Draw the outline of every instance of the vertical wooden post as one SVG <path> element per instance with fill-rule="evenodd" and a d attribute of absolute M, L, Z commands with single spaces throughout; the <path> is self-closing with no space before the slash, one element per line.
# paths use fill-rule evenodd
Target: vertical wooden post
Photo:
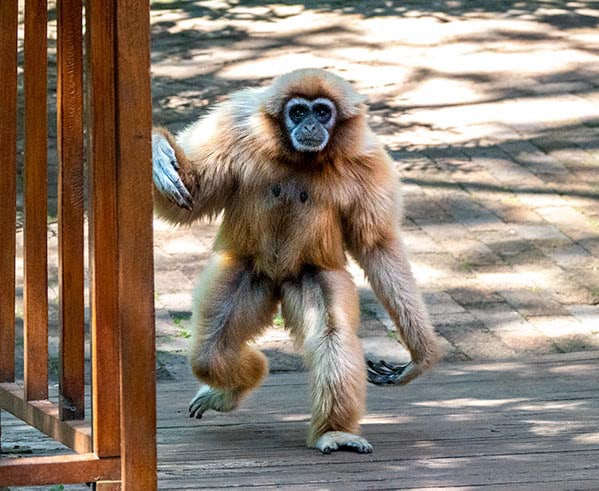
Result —
<path fill-rule="evenodd" d="M 120 456 L 119 344 L 117 223 L 116 120 L 115 80 L 115 0 L 86 0 L 87 107 L 88 128 L 90 260 L 91 278 L 92 385 L 93 403 L 93 439 L 94 451 L 99 457 Z"/>
<path fill-rule="evenodd" d="M 119 298 L 121 353 L 121 430 L 122 467 L 121 476 L 124 489 L 156 489 L 156 458 L 155 341 L 154 322 L 152 225 L 153 213 L 151 153 L 151 112 L 149 12 L 149 3 L 136 0 L 117 0 L 116 22 L 117 40 L 117 123 L 118 151 L 117 155 L 119 266 Z"/>
<path fill-rule="evenodd" d="M 16 149 L 17 127 L 16 123 L 17 93 L 17 36 L 18 4 L 16 0 L 5 1 L 0 0 L 0 58 L 2 62 L 0 73 L 0 145 L 2 151 L 2 172 L 0 172 L 0 242 L 2 248 L 0 258 L 0 382 L 14 382 L 15 344 L 15 265 L 16 199 Z"/>
<path fill-rule="evenodd" d="M 83 419 L 84 415 L 84 270 L 83 258 L 84 238 L 83 234 L 84 218 L 83 133 L 82 5 L 80 0 L 59 0 L 57 11 L 58 36 L 57 41 L 57 126 L 59 167 L 58 190 L 60 323 L 60 396 L 59 405 L 61 420 Z"/>
<path fill-rule="evenodd" d="M 25 376 L 25 396 L 27 400 L 46 399 L 48 394 L 48 302 L 47 279 L 47 4 L 46 0 L 25 0 L 24 88 L 25 94 L 25 174 L 24 207 L 25 211 L 24 230 L 24 316 L 25 338 L 24 372 Z"/>

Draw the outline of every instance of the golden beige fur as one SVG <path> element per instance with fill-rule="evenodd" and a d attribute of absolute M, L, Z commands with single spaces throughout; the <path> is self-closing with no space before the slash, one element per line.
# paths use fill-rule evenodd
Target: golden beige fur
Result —
<path fill-rule="evenodd" d="M 434 364 L 439 357 L 436 339 L 410 269 L 401 239 L 398 189 L 400 185 L 389 156 L 368 127 L 364 100 L 347 82 L 324 70 L 306 69 L 281 76 L 267 88 L 242 90 L 175 137 L 162 127 L 154 130 L 171 144 L 179 164 L 179 176 L 193 198 L 192 210 L 182 209 L 155 191 L 155 206 L 160 215 L 179 225 L 205 217 L 223 216 L 212 259 L 197 288 L 194 303 L 194 335 L 190 358 L 195 375 L 210 386 L 210 397 L 198 394 L 191 406 L 199 417 L 206 408 L 229 410 L 267 374 L 265 356 L 246 344 L 269 324 L 280 301 L 287 327 L 304 346 L 311 379 L 312 421 L 308 444 L 319 447 L 325 433 L 341 445 L 359 447 L 349 434 L 357 434 L 365 403 L 366 372 L 361 346 L 356 333 L 359 323 L 358 299 L 355 286 L 345 268 L 348 251 L 364 269 L 378 297 L 390 313 L 416 366 L 404 383 Z M 336 104 L 338 118 L 329 144 L 319 153 L 296 152 L 289 143 L 282 120 L 283 104 L 292 97 L 326 97 Z"/>

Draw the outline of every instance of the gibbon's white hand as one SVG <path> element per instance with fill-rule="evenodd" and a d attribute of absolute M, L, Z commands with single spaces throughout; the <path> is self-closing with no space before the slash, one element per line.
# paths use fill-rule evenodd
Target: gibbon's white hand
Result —
<path fill-rule="evenodd" d="M 183 183 L 178 173 L 179 166 L 173 149 L 165 137 L 155 133 L 152 137 L 153 180 L 158 191 L 171 201 L 179 206 L 188 210 L 192 210 L 193 199 L 189 192 Z"/>

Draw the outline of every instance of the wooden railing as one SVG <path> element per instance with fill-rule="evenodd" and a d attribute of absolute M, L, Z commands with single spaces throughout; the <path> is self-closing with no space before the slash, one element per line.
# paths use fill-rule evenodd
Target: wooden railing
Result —
<path fill-rule="evenodd" d="M 46 0 L 24 0 L 23 128 L 24 132 L 24 218 L 23 277 L 24 381 L 15 381 L 15 284 L 17 169 L 17 109 L 18 1 L 0 0 L 0 149 L 3 159 L 0 174 L 0 407 L 77 452 L 63 455 L 0 459 L 0 486 L 95 482 L 97 489 L 156 489 L 155 400 L 151 167 L 151 108 L 149 62 L 149 2 L 142 0 L 86 0 L 84 29 L 81 0 L 57 1 L 57 94 L 59 301 L 60 307 L 58 404 L 48 400 L 47 140 L 47 34 L 48 6 Z M 85 319 L 84 240 L 85 213 L 89 229 L 89 248 L 92 374 L 91 408 L 86 407 L 84 376 Z M 84 153 L 87 157 L 88 206 L 84 199 Z"/>

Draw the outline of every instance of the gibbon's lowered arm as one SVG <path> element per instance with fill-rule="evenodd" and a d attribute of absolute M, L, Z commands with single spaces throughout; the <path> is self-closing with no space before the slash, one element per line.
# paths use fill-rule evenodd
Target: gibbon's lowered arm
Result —
<path fill-rule="evenodd" d="M 398 330 L 400 338 L 410 353 L 412 360 L 404 366 L 383 362 L 377 363 L 369 362 L 368 378 L 371 382 L 377 384 L 406 384 L 434 365 L 440 357 L 438 342 L 430 321 L 422 298 L 412 274 L 408 258 L 401 238 L 399 225 L 401 218 L 395 188 L 399 183 L 385 152 L 381 149 L 379 153 L 375 153 L 370 167 L 379 169 L 371 177 L 360 196 L 354 203 L 346 217 L 346 243 L 349 251 L 363 269 L 376 295 L 390 315 Z"/>
<path fill-rule="evenodd" d="M 369 362 L 368 379 L 374 384 L 406 384 L 431 367 L 439 360 L 439 353 L 437 340 L 427 314 L 426 309 L 411 272 L 411 269 L 400 238 L 395 234 L 388 242 L 357 250 L 354 254 L 358 262 L 364 270 L 376 295 L 389 313 L 398 329 L 400 337 L 411 355 L 412 361 L 405 365 L 390 364 L 383 361 L 379 363 Z"/>

